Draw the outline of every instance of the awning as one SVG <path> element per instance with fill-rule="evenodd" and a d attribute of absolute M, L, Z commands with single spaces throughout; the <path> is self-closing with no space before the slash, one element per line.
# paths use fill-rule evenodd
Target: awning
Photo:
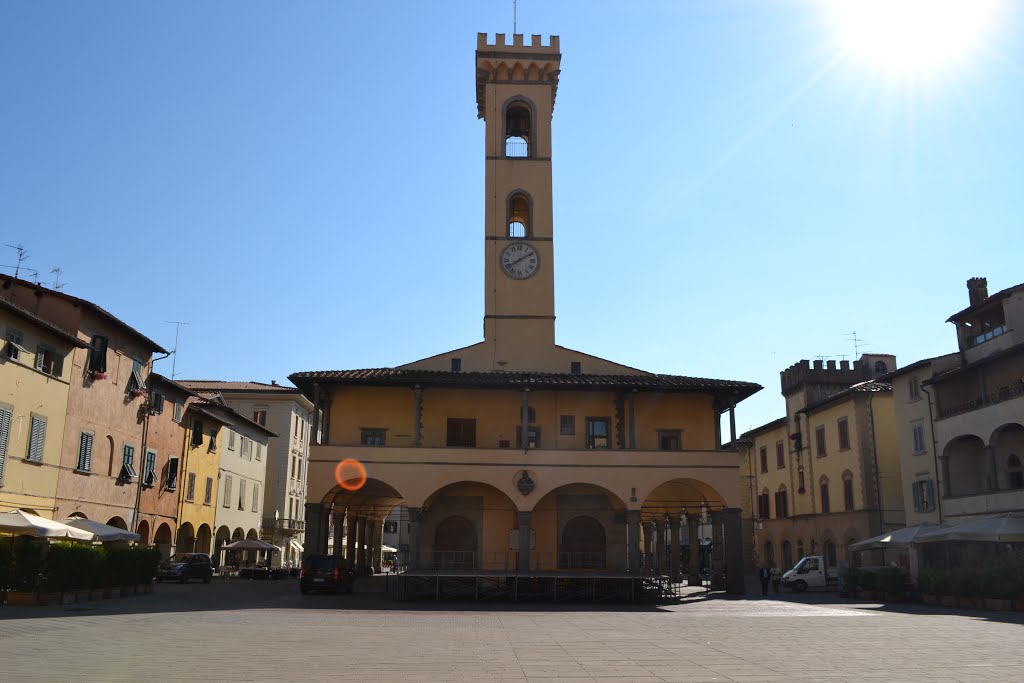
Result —
<path fill-rule="evenodd" d="M 57 521 L 51 520 L 17 510 L 5 513 L 0 513 L 0 532 L 34 537 L 57 538 L 69 538 L 90 541 L 96 536 L 91 532 L 78 529 Z"/>
<path fill-rule="evenodd" d="M 303 545 L 295 538 L 292 538 L 288 540 L 290 545 L 296 552 L 303 553 L 304 549 Z"/>
<path fill-rule="evenodd" d="M 925 523 L 918 525 L 904 528 L 885 533 L 850 545 L 849 550 L 854 551 L 863 551 L 876 549 L 897 548 L 907 548 L 913 543 L 920 542 L 924 536 L 948 528 L 949 525 Z"/>
<path fill-rule="evenodd" d="M 1024 515 L 1017 513 L 1008 514 L 975 520 L 931 532 L 918 538 L 915 542 L 920 543 L 951 541 L 996 542 L 1013 543 L 1024 543 Z"/>

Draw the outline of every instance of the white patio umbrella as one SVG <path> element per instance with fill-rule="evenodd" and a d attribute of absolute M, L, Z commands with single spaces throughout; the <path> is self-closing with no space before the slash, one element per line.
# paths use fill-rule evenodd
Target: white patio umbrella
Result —
<path fill-rule="evenodd" d="M 224 545 L 223 544 L 222 549 L 227 550 L 254 550 L 275 551 L 279 550 L 276 546 L 259 540 L 251 539 L 244 539 L 233 543 Z"/>
<path fill-rule="evenodd" d="M 65 520 L 63 523 L 69 526 L 85 531 L 90 532 L 95 535 L 95 540 L 103 542 L 128 541 L 136 541 L 140 540 L 140 535 L 123 529 L 91 520 L 78 518 Z"/>
<path fill-rule="evenodd" d="M 0 532 L 34 537 L 51 538 L 68 538 L 89 541 L 94 540 L 95 535 L 91 532 L 75 528 L 59 522 L 23 512 L 19 510 L 0 514 Z"/>
<path fill-rule="evenodd" d="M 915 543 L 924 543 L 946 541 L 958 541 L 1024 543 L 1024 514 L 1016 513 L 1008 513 L 1003 515 L 975 520 L 923 535 L 917 539 Z"/>
<path fill-rule="evenodd" d="M 850 551 L 860 551 L 893 548 L 908 548 L 911 544 L 919 541 L 924 535 L 948 528 L 946 524 L 923 523 L 918 525 L 892 531 L 849 545 Z"/>
<path fill-rule="evenodd" d="M 382 545 L 381 550 L 382 548 L 382 552 L 397 552 L 397 549 L 393 547 L 386 545 Z"/>

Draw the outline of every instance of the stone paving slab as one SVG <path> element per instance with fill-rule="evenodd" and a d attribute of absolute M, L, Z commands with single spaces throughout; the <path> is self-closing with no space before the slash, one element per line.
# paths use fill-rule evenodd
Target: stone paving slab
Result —
<path fill-rule="evenodd" d="M 51 608 L 0 608 L 0 651 L 5 681 L 287 681 L 294 680 L 401 681 L 661 681 L 665 682 L 730 681 L 949 681 L 1024 680 L 1024 615 L 975 612 L 964 614 L 910 605 L 890 607 L 835 602 L 828 596 L 787 596 L 733 600 L 692 596 L 677 604 L 662 606 L 500 603 L 395 603 L 372 582 L 352 596 L 300 596 L 295 581 L 271 582 L 223 581 L 210 584 L 160 585 L 154 595 Z"/>

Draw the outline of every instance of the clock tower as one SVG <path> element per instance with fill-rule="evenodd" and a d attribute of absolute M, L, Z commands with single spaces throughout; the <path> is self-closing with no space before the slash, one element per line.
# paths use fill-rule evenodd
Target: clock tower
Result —
<path fill-rule="evenodd" d="M 553 233 L 551 143 L 551 123 L 558 82 L 560 61 L 559 38 L 552 35 L 544 46 L 540 35 L 533 35 L 529 45 L 524 44 L 524 35 L 514 34 L 510 45 L 503 34 L 497 34 L 493 45 L 487 43 L 487 33 L 478 34 L 476 57 L 476 85 L 478 116 L 486 123 L 485 220 L 485 303 L 484 342 L 494 346 L 495 357 L 515 356 L 514 349 L 554 347 Z"/>

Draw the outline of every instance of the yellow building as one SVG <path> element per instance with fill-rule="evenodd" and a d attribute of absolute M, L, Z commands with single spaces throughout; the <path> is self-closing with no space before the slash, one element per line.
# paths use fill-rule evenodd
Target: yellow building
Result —
<path fill-rule="evenodd" d="M 177 529 L 175 552 L 194 552 L 211 553 L 216 512 L 221 445 L 221 432 L 226 423 L 217 411 L 217 407 L 198 397 L 191 397 L 186 402 L 184 410 L 184 441 L 179 475 L 175 483 L 179 491 Z"/>
<path fill-rule="evenodd" d="M 48 518 L 54 518 L 58 478 L 72 369 L 72 356 L 75 348 L 89 348 L 84 341 L 5 298 L 0 298 L 0 389 L 0 512 L 19 509 Z"/>
<path fill-rule="evenodd" d="M 828 565 L 834 567 L 841 561 L 853 564 L 854 558 L 847 548 L 851 543 L 905 526 L 905 515 L 892 385 L 876 379 L 895 367 L 895 358 L 887 355 L 864 356 L 854 365 L 803 361 L 782 372 L 782 390 L 788 407 L 786 416 L 741 435 L 741 451 L 746 459 L 746 478 L 752 504 L 749 514 L 754 564 L 765 563 L 787 569 L 804 555 L 823 555 Z"/>
<path fill-rule="evenodd" d="M 485 120 L 485 294 L 484 341 L 394 368 L 296 373 L 290 378 L 317 407 L 313 432 L 322 436 L 311 446 L 306 508 L 306 553 L 326 552 L 329 515 L 334 515 L 335 550 L 357 564 L 379 566 L 382 521 L 399 503 L 409 506 L 409 543 L 400 556 L 416 572 L 593 572 L 637 576 L 643 571 L 700 581 L 699 572 L 709 559 L 721 585 L 723 565 L 740 567 L 740 460 L 735 451 L 721 449 L 720 417 L 761 387 L 753 383 L 653 374 L 555 344 L 553 221 L 551 179 L 551 125 L 561 57 L 557 35 L 546 45 L 535 35 L 527 46 L 521 34 L 508 43 L 500 33 L 493 45 L 480 33 L 476 55 L 478 117 Z M 683 550 L 699 546 L 700 523 L 710 524 L 715 542 L 711 559 Z M 336 478 L 336 466 L 345 459 L 356 459 L 365 467 L 366 480 L 345 470 Z M 730 590 L 742 593 L 742 572 L 729 572 Z M 347 522 L 347 545 L 340 541 Z"/>

